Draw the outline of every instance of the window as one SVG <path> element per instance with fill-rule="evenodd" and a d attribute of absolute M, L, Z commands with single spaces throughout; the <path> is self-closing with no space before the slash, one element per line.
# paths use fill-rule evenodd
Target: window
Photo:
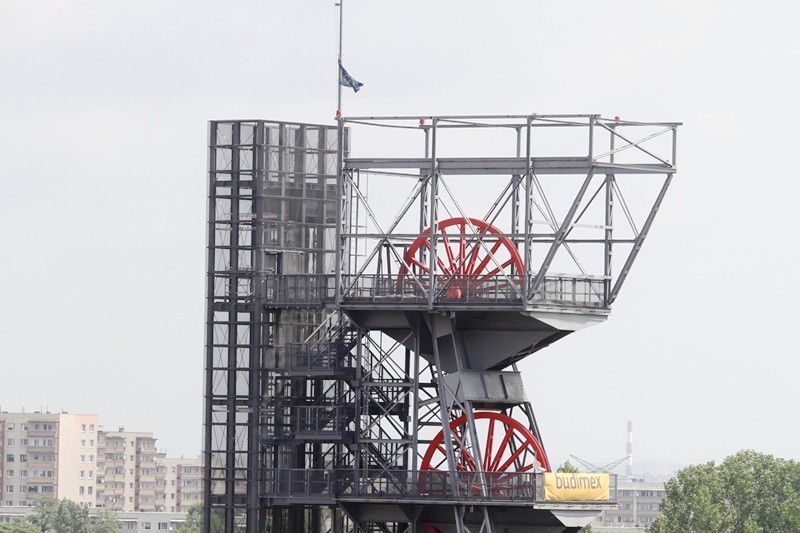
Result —
<path fill-rule="evenodd" d="M 28 455 L 26 454 L 20 454 L 20 462 L 27 462 L 28 458 Z"/>
<path fill-rule="evenodd" d="M 89 443 L 89 447 L 92 448 L 94 447 L 94 440 L 90 440 Z"/>
<path fill-rule="evenodd" d="M 84 446 L 85 448 L 86 442 L 85 440 L 81 440 L 80 442 L 80 446 L 83 448 Z"/>
<path fill-rule="evenodd" d="M 13 431 L 14 431 L 15 427 L 14 423 L 8 423 L 6 426 L 6 431 L 10 432 Z"/>
<path fill-rule="evenodd" d="M 15 461 L 15 457 L 14 454 L 7 454 L 6 459 L 7 462 L 13 462 Z"/>
<path fill-rule="evenodd" d="M 134 455 L 130 455 L 129 458 L 130 456 L 130 461 L 134 461 Z"/>
<path fill-rule="evenodd" d="M 84 486 L 80 486 L 79 489 L 79 495 L 83 495 L 85 490 Z"/>
<path fill-rule="evenodd" d="M 81 427 L 81 432 L 84 433 L 86 432 L 86 428 L 87 428 L 86 424 L 82 424 Z"/>
<path fill-rule="evenodd" d="M 81 455 L 80 458 L 80 463 L 84 463 L 85 461 L 85 455 Z"/>
<path fill-rule="evenodd" d="M 93 476 L 94 472 L 92 471 L 88 471 L 88 478 L 93 478 Z"/>
<path fill-rule="evenodd" d="M 142 529 L 145 530 L 151 530 L 151 522 L 143 522 L 142 525 Z"/>
<path fill-rule="evenodd" d="M 6 493 L 13 493 L 14 491 L 14 487 L 11 485 L 7 485 L 6 488 Z"/>
<path fill-rule="evenodd" d="M 88 494 L 91 495 L 93 494 L 93 488 L 92 486 L 88 486 L 87 489 Z"/>
<path fill-rule="evenodd" d="M 27 432 L 28 430 L 28 425 L 27 423 L 23 423 L 21 426 L 21 430 Z"/>
<path fill-rule="evenodd" d="M 168 523 L 164 522 L 159 522 L 158 525 L 158 530 L 168 530 Z"/>
<path fill-rule="evenodd" d="M 80 476 L 79 474 L 80 479 L 84 479 L 85 475 L 85 471 L 80 471 Z"/>
<path fill-rule="evenodd" d="M 94 461 L 94 455 L 90 455 L 89 458 L 89 463 L 93 463 Z"/>
<path fill-rule="evenodd" d="M 7 446 L 14 446 L 15 442 L 16 441 L 12 438 L 8 438 L 7 441 Z"/>
<path fill-rule="evenodd" d="M 29 441 L 27 440 L 29 439 L 25 438 L 20 440 L 20 445 L 23 446 L 28 446 Z"/>
<path fill-rule="evenodd" d="M 95 430 L 95 426 L 94 424 L 90 424 L 89 426 L 89 430 L 92 434 Z"/>
<path fill-rule="evenodd" d="M 27 478 L 28 476 L 28 471 L 26 470 L 21 470 L 20 473 L 19 477 L 22 478 Z"/>

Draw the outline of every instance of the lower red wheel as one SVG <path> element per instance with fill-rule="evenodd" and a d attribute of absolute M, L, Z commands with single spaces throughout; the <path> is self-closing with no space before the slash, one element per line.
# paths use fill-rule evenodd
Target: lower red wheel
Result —
<path fill-rule="evenodd" d="M 457 473 L 467 481 L 459 486 L 477 496 L 482 491 L 477 476 L 469 473 L 482 472 L 491 497 L 502 499 L 526 497 L 533 497 L 534 484 L 518 474 L 531 473 L 537 469 L 550 471 L 549 461 L 540 442 L 527 427 L 518 421 L 502 413 L 491 411 L 481 411 L 474 414 L 476 431 L 481 439 L 480 448 L 482 455 L 481 464 L 477 465 L 470 446 L 467 450 L 459 444 L 467 430 L 467 416 L 462 416 L 450 422 L 450 431 L 458 438 L 454 439 L 454 451 Z M 450 490 L 446 451 L 444 441 L 444 432 L 440 431 L 429 444 L 422 461 L 419 485 L 420 492 L 424 494 L 447 494 Z M 438 529 L 432 524 L 426 524 L 427 533 L 439 533 Z"/>

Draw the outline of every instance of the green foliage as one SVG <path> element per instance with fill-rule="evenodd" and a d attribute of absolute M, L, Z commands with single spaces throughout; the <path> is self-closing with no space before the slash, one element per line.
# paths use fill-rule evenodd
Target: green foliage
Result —
<path fill-rule="evenodd" d="M 648 530 L 652 533 L 689 533 L 693 532 L 748 533 L 775 533 L 793 531 L 800 531 L 800 463 L 750 451 L 743 451 L 725 459 L 719 466 L 712 462 L 702 465 L 693 465 L 682 470 L 666 484 L 666 497 L 662 506 L 662 514 Z"/>
<path fill-rule="evenodd" d="M 22 523 L 4 523 L 0 525 L 0 533 L 39 533 L 39 529 L 33 525 Z"/>
<path fill-rule="evenodd" d="M 34 527 L 33 531 L 41 532 L 70 533 L 117 533 L 118 526 L 114 514 L 106 510 L 100 511 L 96 516 L 90 517 L 88 508 L 83 507 L 76 503 L 67 499 L 57 500 L 50 498 L 43 498 L 38 501 L 36 506 L 28 519 L 28 523 Z"/>
<path fill-rule="evenodd" d="M 202 530 L 203 518 L 203 508 L 201 504 L 195 504 L 189 508 L 187 515 L 186 521 L 177 529 L 177 533 L 198 533 Z M 211 524 L 210 531 L 213 533 L 222 533 L 225 531 L 223 519 L 216 513 L 213 513 L 211 517 Z"/>
<path fill-rule="evenodd" d="M 571 464 L 569 460 L 567 460 L 557 468 L 556 473 L 578 473 L 579 471 L 577 467 Z"/>
<path fill-rule="evenodd" d="M 202 505 L 196 504 L 191 506 L 187 514 L 186 521 L 177 529 L 177 533 L 200 533 L 202 522 Z"/>

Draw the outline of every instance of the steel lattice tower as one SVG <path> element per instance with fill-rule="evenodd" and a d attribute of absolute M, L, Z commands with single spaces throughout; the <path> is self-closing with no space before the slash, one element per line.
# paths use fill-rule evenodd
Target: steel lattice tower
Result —
<path fill-rule="evenodd" d="M 677 123 L 641 123 L 588 115 L 433 117 L 348 117 L 331 126 L 252 120 L 209 123 L 208 260 L 205 409 L 205 531 L 286 532 L 468 532 L 576 531 L 608 503 L 547 501 L 542 479 L 551 466 L 516 362 L 572 332 L 605 319 L 647 235 L 675 171 Z"/>

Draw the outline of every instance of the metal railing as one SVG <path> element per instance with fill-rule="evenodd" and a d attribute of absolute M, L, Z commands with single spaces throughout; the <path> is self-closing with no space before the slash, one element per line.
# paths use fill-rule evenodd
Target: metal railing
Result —
<path fill-rule="evenodd" d="M 303 406 L 295 407 L 293 418 L 296 434 L 301 435 L 338 435 L 347 431 L 350 423 L 354 417 L 354 408 L 340 405 L 334 406 Z"/>
<path fill-rule="evenodd" d="M 368 500 L 397 499 L 416 500 L 420 499 L 468 502 L 515 502 L 528 503 L 545 501 L 544 478 L 541 473 L 489 472 L 456 472 L 455 483 L 451 480 L 450 473 L 439 471 L 322 469 L 277 469 L 264 472 L 265 494 L 272 497 L 299 497 L 329 499 L 347 499 Z M 610 478 L 609 502 L 616 501 L 617 482 L 613 474 Z"/>
<path fill-rule="evenodd" d="M 296 343 L 288 345 L 284 348 L 279 349 L 279 353 L 283 358 L 288 369 L 294 371 L 339 371 L 354 370 L 355 362 L 350 360 L 341 342 L 335 341 L 320 343 L 313 345 Z"/>
<path fill-rule="evenodd" d="M 333 276 L 310 274 L 292 274 L 290 275 L 267 275 L 264 279 L 266 299 L 269 303 L 289 305 L 308 306 L 323 306 L 326 301 L 333 301 L 334 295 Z"/>
<path fill-rule="evenodd" d="M 450 307 L 469 306 L 522 306 L 525 292 L 522 288 L 525 284 L 522 276 L 463 276 L 437 275 L 434 279 L 434 303 Z M 392 305 L 427 305 L 430 279 L 425 276 L 396 276 L 363 274 L 359 276 L 344 275 L 342 279 L 343 303 L 349 304 Z M 326 303 L 334 303 L 335 298 L 334 275 L 321 275 L 292 274 L 288 275 L 269 275 L 265 278 L 266 296 L 268 302 L 274 305 L 323 307 Z M 546 304 L 559 306 L 600 308 L 605 306 L 607 280 L 587 277 L 565 276 L 547 276 L 528 303 L 535 304 Z"/>

